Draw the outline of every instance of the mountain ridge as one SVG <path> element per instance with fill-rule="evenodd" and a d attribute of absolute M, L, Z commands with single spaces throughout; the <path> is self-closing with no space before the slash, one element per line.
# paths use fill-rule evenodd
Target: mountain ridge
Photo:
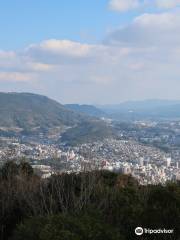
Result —
<path fill-rule="evenodd" d="M 71 110 L 81 113 L 86 114 L 93 117 L 103 117 L 107 114 L 105 113 L 100 109 L 93 105 L 83 104 L 65 104 L 66 107 Z"/>
<path fill-rule="evenodd" d="M 59 139 L 59 143 L 63 141 L 69 144 L 73 143 L 73 144 L 92 141 L 112 136 L 112 132 L 109 125 L 108 127 L 104 121 L 99 118 L 91 116 L 87 114 L 72 110 L 54 100 L 42 95 L 35 94 L 29 93 L 0 93 L 0 135 L 5 136 L 13 135 L 23 137 L 35 137 L 38 141 L 41 134 L 45 140 L 48 138 L 49 134 L 53 132 L 53 139 Z"/>
<path fill-rule="evenodd" d="M 28 128 L 32 128 L 40 126 L 41 127 L 48 127 L 61 125 L 65 125 L 70 126 L 78 123 L 87 118 L 81 114 L 75 112 L 68 109 L 63 105 L 54 100 L 42 95 L 31 93 L 15 93 L 17 92 L 9 93 L 4 93 L 0 92 L 0 127 L 11 127 Z"/>
<path fill-rule="evenodd" d="M 180 100 L 162 100 L 148 99 L 150 100 L 136 101 L 130 101 L 119 104 L 111 105 L 105 105 L 100 107 L 103 111 L 114 119 L 129 119 L 133 120 L 152 119 L 156 120 L 171 119 L 179 119 L 180 117 Z"/>

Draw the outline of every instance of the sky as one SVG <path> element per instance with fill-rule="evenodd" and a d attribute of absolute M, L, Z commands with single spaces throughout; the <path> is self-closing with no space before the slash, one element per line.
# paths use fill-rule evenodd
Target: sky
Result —
<path fill-rule="evenodd" d="M 62 103 L 113 104 L 131 100 L 156 99 L 180 99 L 180 0 L 75 0 L 32 0 L 28 1 L 16 0 L 0 0 L 0 92 L 31 92 L 45 95 Z"/>

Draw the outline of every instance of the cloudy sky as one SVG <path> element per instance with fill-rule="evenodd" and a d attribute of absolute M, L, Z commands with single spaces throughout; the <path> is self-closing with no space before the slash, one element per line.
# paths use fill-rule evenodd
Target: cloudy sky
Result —
<path fill-rule="evenodd" d="M 84 103 L 95 104 L 118 103 L 128 100 L 153 99 L 157 98 L 164 99 L 180 99 L 180 0 L 75 0 L 33 0 L 29 1 L 15 0 L 1 0 L 0 5 L 0 91 L 32 92 L 46 95 L 63 103 Z"/>

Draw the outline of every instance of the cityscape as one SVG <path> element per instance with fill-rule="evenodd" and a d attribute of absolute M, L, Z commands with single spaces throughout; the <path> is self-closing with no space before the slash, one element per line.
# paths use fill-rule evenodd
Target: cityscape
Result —
<path fill-rule="evenodd" d="M 134 177 L 143 185 L 152 184 L 164 184 L 168 181 L 173 181 L 180 180 L 180 156 L 179 143 L 180 125 L 178 121 L 174 121 L 166 123 L 143 121 L 128 124 L 132 126 L 130 130 L 115 121 L 114 123 L 110 122 L 117 131 L 117 138 L 109 138 L 89 143 L 85 142 L 76 146 L 71 146 L 62 142 L 56 143 L 57 136 L 41 143 L 37 137 L 37 140 L 26 137 L 1 137 L 0 140 L 1 144 L 0 153 L 0 160 L 2 165 L 5 160 L 14 160 L 19 161 L 23 160 L 28 161 L 37 172 L 44 178 L 50 177 L 52 174 L 65 172 L 69 173 L 73 172 L 77 172 L 97 170 L 106 170 L 119 173 L 132 175 Z M 174 131 L 173 136 L 171 130 L 173 129 Z M 43 135 L 40 137 L 45 140 Z"/>

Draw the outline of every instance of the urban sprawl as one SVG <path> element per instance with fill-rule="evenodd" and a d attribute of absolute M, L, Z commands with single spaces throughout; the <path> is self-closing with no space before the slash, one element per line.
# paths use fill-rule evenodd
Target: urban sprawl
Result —
<path fill-rule="evenodd" d="M 89 143 L 85 143 L 74 146 L 68 146 L 62 143 L 43 143 L 32 141 L 28 141 L 24 142 L 20 139 L 15 137 L 0 137 L 1 144 L 0 151 L 0 160 L 2 165 L 5 160 L 14 159 L 21 161 L 23 159 L 30 162 L 35 171 L 41 174 L 42 178 L 46 178 L 56 173 L 68 172 L 66 173 L 97 170 L 101 170 L 101 169 L 133 175 L 142 185 L 164 183 L 170 180 L 180 180 L 180 161 L 179 163 L 180 151 L 177 147 L 170 147 L 171 151 L 164 151 L 163 149 L 152 144 L 153 140 L 160 143 L 166 139 L 168 144 L 172 145 L 172 135 L 163 132 L 163 128 L 167 129 L 167 125 L 163 123 L 160 128 L 158 123 L 153 123 L 139 122 L 134 124 L 134 128 L 130 130 L 125 130 L 121 128 L 117 130 L 120 138 L 116 139 L 111 138 Z M 153 129 L 157 129 L 157 128 L 162 130 L 163 133 L 155 136 L 153 136 Z M 173 137 L 177 137 L 179 126 L 177 123 L 169 123 L 171 127 L 177 126 L 176 133 Z M 149 133 L 149 129 L 152 129 L 151 133 Z"/>

